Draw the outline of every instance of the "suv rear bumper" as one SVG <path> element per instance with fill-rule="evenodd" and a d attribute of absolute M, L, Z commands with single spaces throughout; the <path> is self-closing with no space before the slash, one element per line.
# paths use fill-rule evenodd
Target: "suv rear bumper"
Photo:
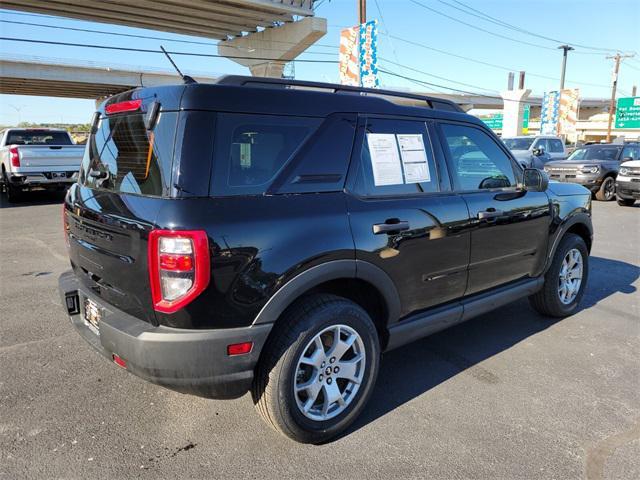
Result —
<path fill-rule="evenodd" d="M 78 280 L 72 270 L 59 276 L 59 290 L 63 304 L 76 331 L 96 350 L 112 362 L 114 353 L 126 362 L 126 370 L 146 380 L 180 392 L 211 398 L 236 398 L 243 395 L 250 389 L 255 368 L 262 348 L 273 324 L 258 325 L 242 328 L 211 330 L 190 330 L 151 325 L 105 303 L 86 289 Z M 100 306 L 102 313 L 98 334 L 84 319 L 84 302 L 87 297 Z M 250 353 L 243 355 L 227 356 L 227 345 L 249 341 L 254 343 Z M 77 298 L 76 310 L 68 308 L 67 297 Z"/>

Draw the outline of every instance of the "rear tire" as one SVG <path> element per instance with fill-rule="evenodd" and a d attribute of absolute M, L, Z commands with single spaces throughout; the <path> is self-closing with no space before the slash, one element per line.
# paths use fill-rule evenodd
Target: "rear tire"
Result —
<path fill-rule="evenodd" d="M 380 347 L 376 329 L 368 314 L 357 304 L 341 297 L 325 294 L 318 294 L 303 298 L 290 307 L 278 322 L 264 347 L 253 384 L 252 395 L 256 408 L 265 421 L 280 433 L 298 442 L 315 444 L 324 442 L 346 430 L 362 411 L 371 394 L 377 377 L 380 355 Z"/>
<path fill-rule="evenodd" d="M 601 186 L 599 190 L 595 194 L 596 199 L 600 201 L 612 201 L 615 197 L 615 179 L 612 177 L 606 177 L 603 181 Z"/>
<path fill-rule="evenodd" d="M 4 188 L 7 198 L 8 202 L 12 203 L 16 203 L 20 201 L 22 196 L 22 192 L 18 189 L 12 186 L 7 177 L 6 172 L 4 175 Z"/>
<path fill-rule="evenodd" d="M 633 206 L 635 202 L 635 199 L 630 199 L 622 198 L 618 196 L 617 199 L 617 201 L 618 205 L 623 206 Z"/>
<path fill-rule="evenodd" d="M 561 241 L 554 255 L 553 261 L 546 274 L 544 284 L 540 291 L 529 297 L 530 303 L 535 310 L 543 315 L 562 318 L 574 313 L 583 296 L 588 279 L 589 267 L 589 255 L 587 247 L 583 239 L 578 235 L 567 233 Z M 579 285 L 574 281 L 579 277 Z"/>

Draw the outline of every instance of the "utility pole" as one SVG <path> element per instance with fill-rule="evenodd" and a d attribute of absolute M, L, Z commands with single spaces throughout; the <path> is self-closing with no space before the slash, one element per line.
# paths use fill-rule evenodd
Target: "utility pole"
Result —
<path fill-rule="evenodd" d="M 612 78 L 612 91 L 610 103 L 609 108 L 609 112 L 606 141 L 609 142 L 611 141 L 611 130 L 614 112 L 615 112 L 616 95 L 618 76 L 620 65 L 621 60 L 625 58 L 630 58 L 634 56 L 634 54 L 629 54 L 621 55 L 620 53 L 616 53 L 616 55 L 612 56 L 608 56 L 605 58 L 614 60 L 614 68 Z"/>
<path fill-rule="evenodd" d="M 562 49 L 563 51 L 563 56 L 561 74 L 560 86 L 560 90 L 564 90 L 565 80 L 566 67 L 567 59 L 567 55 L 568 51 L 574 50 L 574 48 L 568 45 L 563 45 L 558 47 L 558 49 Z"/>
<path fill-rule="evenodd" d="M 363 24 L 366 23 L 366 0 L 357 0 L 358 4 L 358 12 L 359 24 Z"/>

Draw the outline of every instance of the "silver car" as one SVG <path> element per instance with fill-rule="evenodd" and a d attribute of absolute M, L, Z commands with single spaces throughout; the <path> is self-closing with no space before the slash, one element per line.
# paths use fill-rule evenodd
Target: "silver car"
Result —
<path fill-rule="evenodd" d="M 567 154 L 563 140 L 556 136 L 539 135 L 537 136 L 522 136 L 503 138 L 502 139 L 505 144 L 511 151 L 517 160 L 526 168 L 537 168 L 542 169 L 545 163 L 552 160 L 562 160 L 567 158 Z"/>

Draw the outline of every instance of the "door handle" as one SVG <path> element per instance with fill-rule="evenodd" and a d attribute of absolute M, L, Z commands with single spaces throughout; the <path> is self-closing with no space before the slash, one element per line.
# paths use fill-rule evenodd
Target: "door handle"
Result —
<path fill-rule="evenodd" d="M 494 220 L 498 217 L 503 216 L 504 212 L 503 211 L 491 208 L 492 209 L 487 209 L 486 211 L 482 211 L 478 212 L 478 216 L 477 214 L 479 220 L 488 220 L 486 221 Z"/>
<path fill-rule="evenodd" d="M 391 233 L 409 230 L 410 226 L 408 221 L 393 221 L 387 220 L 385 223 L 375 224 L 372 227 L 374 234 Z"/>

